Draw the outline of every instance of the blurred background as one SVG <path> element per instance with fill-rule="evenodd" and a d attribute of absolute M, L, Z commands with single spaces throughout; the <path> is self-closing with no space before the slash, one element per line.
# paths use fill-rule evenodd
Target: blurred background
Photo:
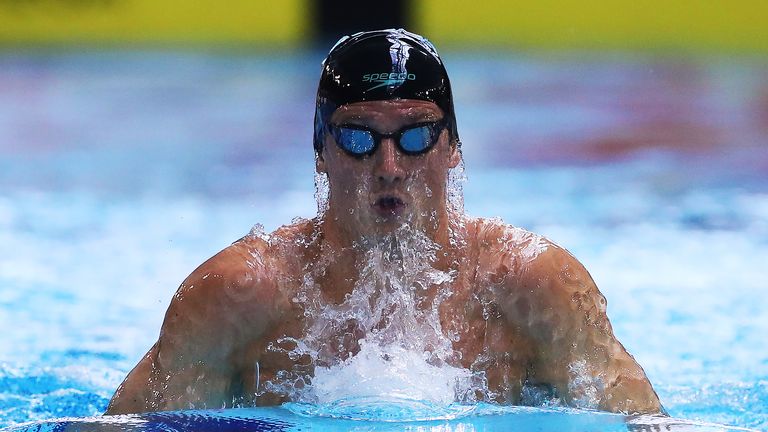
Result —
<path fill-rule="evenodd" d="M 178 284 L 200 263 L 260 223 L 269 231 L 295 218 L 315 215 L 312 139 L 314 97 L 322 59 L 339 36 L 366 29 L 401 26 L 425 35 L 438 47 L 451 77 L 466 168 L 465 207 L 472 216 L 499 216 L 509 223 L 544 234 L 572 251 L 585 264 L 608 300 L 608 312 L 618 337 L 643 366 L 672 416 L 768 430 L 768 294 L 768 1 L 539 1 L 535 2 L 434 0 L 374 2 L 339 1 L 0 0 L 0 427 L 31 420 L 100 414 L 120 381 L 157 338 L 164 312 Z"/>
<path fill-rule="evenodd" d="M 674 2 L 655 0 L 640 2 L 591 0 L 520 2 L 489 0 L 477 5 L 458 0 L 399 0 L 383 2 L 357 2 L 350 0 L 284 0 L 277 2 L 230 0 L 225 5 L 213 0 L 188 1 L 172 0 L 1 0 L 0 5 L 0 41 L 7 45 L 27 44 L 57 46 L 84 44 L 91 46 L 182 44 L 197 46 L 244 44 L 250 47 L 257 45 L 278 49 L 296 47 L 321 41 L 323 46 L 345 34 L 368 29 L 404 27 L 426 35 L 441 47 L 527 49 L 696 50 L 728 52 L 767 52 L 765 25 L 768 9 L 765 2 L 755 0 L 713 1 L 682 0 Z"/>

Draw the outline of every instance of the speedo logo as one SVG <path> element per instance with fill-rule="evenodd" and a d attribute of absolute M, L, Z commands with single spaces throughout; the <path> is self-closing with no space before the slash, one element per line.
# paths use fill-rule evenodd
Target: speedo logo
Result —
<path fill-rule="evenodd" d="M 411 81 L 416 79 L 416 75 L 411 73 L 397 73 L 394 72 L 390 73 L 376 73 L 363 75 L 363 82 L 377 83 L 375 85 L 367 89 L 366 92 L 383 86 L 394 85 L 398 85 L 402 84 L 407 80 Z"/>

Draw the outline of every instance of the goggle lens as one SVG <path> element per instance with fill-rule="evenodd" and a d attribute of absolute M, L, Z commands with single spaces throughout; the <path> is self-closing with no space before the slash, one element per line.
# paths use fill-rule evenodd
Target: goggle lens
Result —
<path fill-rule="evenodd" d="M 375 149 L 376 145 L 374 138 L 370 132 L 371 131 L 343 127 L 338 129 L 339 131 L 336 137 L 336 141 L 341 148 L 348 152 L 361 155 L 371 153 Z"/>
<path fill-rule="evenodd" d="M 329 130 L 340 148 L 353 156 L 360 157 L 374 153 L 383 138 L 395 138 L 398 147 L 404 154 L 415 155 L 425 153 L 435 145 L 443 128 L 445 128 L 445 122 L 443 120 L 436 122 L 421 123 L 414 125 L 410 125 L 392 134 L 382 134 L 374 130 L 359 125 L 347 125 L 337 126 L 330 123 Z"/>
<path fill-rule="evenodd" d="M 400 148 L 406 153 L 416 154 L 423 152 L 432 146 L 436 142 L 438 131 L 437 133 L 428 125 L 422 126 L 405 130 L 400 137 L 399 144 Z"/>

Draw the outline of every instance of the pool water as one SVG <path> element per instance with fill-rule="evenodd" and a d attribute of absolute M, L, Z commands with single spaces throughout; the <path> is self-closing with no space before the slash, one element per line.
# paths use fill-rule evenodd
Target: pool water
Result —
<path fill-rule="evenodd" d="M 155 51 L 44 52 L 0 52 L 0 427 L 37 419 L 100 414 L 120 381 L 157 338 L 163 315 L 178 284 L 199 264 L 261 222 L 269 231 L 297 216 L 315 215 L 311 137 L 315 86 L 323 53 Z M 538 55 L 503 52 L 445 52 L 444 57 L 451 74 L 468 181 L 464 186 L 466 210 L 474 216 L 501 216 L 506 222 L 543 234 L 570 250 L 584 263 L 608 300 L 608 313 L 618 338 L 643 366 L 669 413 L 674 417 L 768 430 L 768 265 L 768 61 L 762 58 L 645 56 L 573 53 Z"/>

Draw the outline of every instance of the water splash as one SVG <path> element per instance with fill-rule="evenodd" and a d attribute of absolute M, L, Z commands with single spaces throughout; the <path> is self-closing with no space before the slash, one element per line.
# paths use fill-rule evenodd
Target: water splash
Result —
<path fill-rule="evenodd" d="M 478 409 L 478 405 L 472 405 L 453 403 L 446 405 L 439 405 L 419 400 L 391 397 L 350 397 L 326 404 L 288 403 L 283 406 L 295 414 L 310 418 L 325 417 L 361 421 L 379 421 L 386 422 L 452 420 L 473 415 Z"/>
<path fill-rule="evenodd" d="M 257 222 L 251 229 L 247 235 L 249 237 L 262 239 L 268 243 L 270 239 L 270 235 L 266 232 L 263 224 Z"/>
<path fill-rule="evenodd" d="M 442 405 L 448 405 L 454 402 L 456 386 L 469 377 L 469 371 L 460 368 L 444 365 L 439 367 L 428 362 L 427 353 L 421 353 L 396 345 L 382 346 L 364 339 L 361 343 L 360 352 L 339 364 L 328 367 L 316 367 L 312 382 L 317 404 L 332 404 L 341 399 L 378 397 L 388 399 L 402 399 L 416 401 L 428 401 Z"/>
<path fill-rule="evenodd" d="M 474 402 L 477 396 L 488 393 L 484 373 L 471 371 L 459 366 L 460 355 L 454 351 L 451 339 L 443 332 L 439 312 L 439 305 L 451 295 L 451 285 L 456 275 L 456 269 L 439 270 L 435 265 L 440 247 L 420 231 L 406 224 L 377 243 L 355 244 L 349 252 L 362 253 L 356 283 L 339 304 L 326 299 L 316 280 L 334 260 L 333 256 L 322 258 L 305 276 L 302 287 L 294 299 L 304 310 L 307 322 L 303 338 L 282 337 L 267 348 L 286 355 L 296 364 L 292 369 L 278 372 L 275 379 L 265 383 L 264 390 L 287 396 L 291 401 L 325 404 L 350 398 L 392 398 L 448 405 L 456 401 Z"/>
<path fill-rule="evenodd" d="M 574 406 L 578 408 L 597 409 L 599 405 L 600 395 L 604 394 L 604 382 L 600 375 L 594 376 L 591 372 L 585 360 L 580 360 L 570 363 L 568 369 L 570 378 L 568 383 L 569 393 L 574 396 L 573 402 Z"/>
<path fill-rule="evenodd" d="M 448 209 L 455 214 L 464 215 L 464 201 L 463 186 L 467 179 L 465 171 L 465 164 L 462 156 L 459 163 L 456 167 L 449 170 L 447 190 L 447 197 Z"/>
<path fill-rule="evenodd" d="M 318 172 L 316 171 L 314 175 L 315 194 L 315 198 L 317 205 L 317 213 L 319 217 L 327 213 L 329 202 L 329 182 L 327 174 L 323 172 Z"/>

